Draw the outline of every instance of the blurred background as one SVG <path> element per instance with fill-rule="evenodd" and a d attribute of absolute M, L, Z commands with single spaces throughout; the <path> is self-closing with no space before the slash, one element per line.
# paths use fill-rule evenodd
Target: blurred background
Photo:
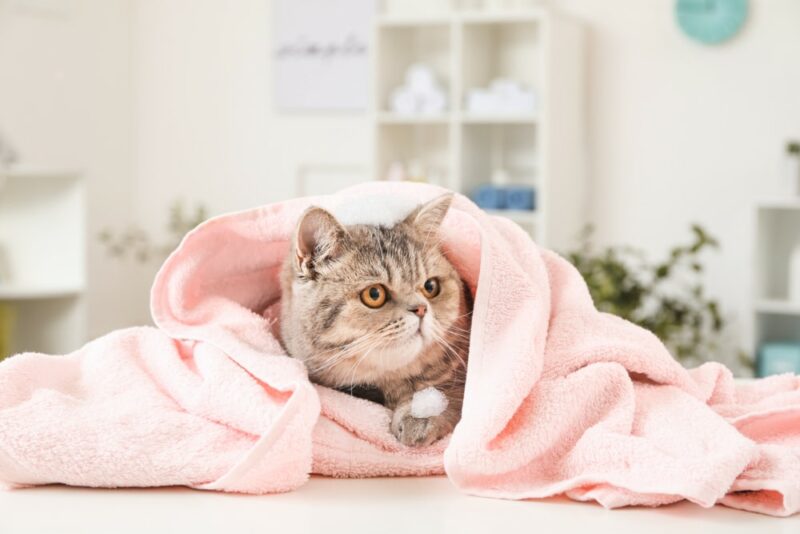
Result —
<path fill-rule="evenodd" d="M 149 323 L 148 289 L 157 268 L 184 233 L 209 216 L 309 194 L 324 194 L 368 179 L 436 182 L 468 195 L 483 207 L 518 222 L 536 241 L 569 257 L 585 276 L 598 306 L 650 328 L 689 366 L 708 359 L 722 360 L 742 375 L 800 370 L 800 2 L 794 0 L 93 0 L 0 0 L 0 357 L 24 350 L 64 353 L 115 328 Z"/>

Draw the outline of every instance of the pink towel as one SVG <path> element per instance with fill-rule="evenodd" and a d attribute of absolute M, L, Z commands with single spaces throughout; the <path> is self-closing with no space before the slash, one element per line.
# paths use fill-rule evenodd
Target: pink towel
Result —
<path fill-rule="evenodd" d="M 388 194 L 411 205 L 440 195 L 441 189 L 424 185 L 370 183 L 328 197 L 304 198 L 215 218 L 189 234 L 161 268 L 151 292 L 152 312 L 158 328 L 134 328 L 109 334 L 66 356 L 21 354 L 0 363 L 0 480 L 13 487 L 53 483 L 103 487 L 184 485 L 196 488 L 249 493 L 285 492 L 302 484 L 310 472 L 343 477 L 447 473 L 456 486 L 471 494 L 522 500 L 564 494 L 576 500 L 596 500 L 605 506 L 658 505 L 687 499 L 706 507 L 716 503 L 774 515 L 789 515 L 800 509 L 800 378 L 788 375 L 736 386 L 728 369 L 714 363 L 686 372 L 652 334 L 620 319 L 596 312 L 581 276 L 564 259 L 535 245 L 513 222 L 489 216 L 458 195 L 443 225 L 443 242 L 448 255 L 476 296 L 463 418 L 450 438 L 424 450 L 404 447 L 388 433 L 389 413 L 384 407 L 309 383 L 302 363 L 286 356 L 273 333 L 275 325 L 262 313 L 280 302 L 278 274 L 295 221 L 309 204 L 376 203 Z"/>

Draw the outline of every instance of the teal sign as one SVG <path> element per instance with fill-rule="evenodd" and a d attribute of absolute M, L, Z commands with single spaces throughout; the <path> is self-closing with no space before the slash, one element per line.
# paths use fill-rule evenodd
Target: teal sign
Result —
<path fill-rule="evenodd" d="M 722 42 L 734 36 L 744 24 L 748 11 L 748 0 L 676 0 L 675 13 L 677 23 L 686 35 L 705 44 L 714 44 Z"/>

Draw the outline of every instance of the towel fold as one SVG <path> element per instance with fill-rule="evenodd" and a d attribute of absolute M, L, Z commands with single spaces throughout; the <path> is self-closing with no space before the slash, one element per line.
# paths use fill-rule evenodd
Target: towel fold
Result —
<path fill-rule="evenodd" d="M 203 489 L 253 493 L 283 492 L 300 486 L 311 472 L 340 477 L 447 474 L 458 488 L 475 495 L 522 499 L 564 494 L 576 500 L 594 500 L 608 507 L 667 504 L 686 498 L 703 506 L 724 505 L 774 515 L 789 515 L 800 509 L 800 378 L 786 375 L 738 385 L 725 367 L 711 362 L 688 372 L 674 360 L 654 335 L 621 319 L 596 311 L 580 274 L 562 258 L 537 246 L 512 222 L 487 215 L 463 196 L 457 196 L 441 230 L 445 251 L 475 296 L 463 415 L 452 436 L 428 448 L 403 447 L 389 432 L 390 413 L 384 407 L 309 383 L 303 363 L 285 356 L 268 309 L 280 304 L 279 272 L 296 219 L 308 205 L 372 200 L 388 194 L 414 205 L 443 192 L 430 184 L 366 183 L 330 197 L 303 198 L 211 219 L 189 234 L 160 269 L 150 295 L 155 328 L 134 328 L 111 333 L 66 356 L 20 354 L 0 363 L 0 481 L 12 487 L 54 483 L 104 487 L 183 485 Z"/>

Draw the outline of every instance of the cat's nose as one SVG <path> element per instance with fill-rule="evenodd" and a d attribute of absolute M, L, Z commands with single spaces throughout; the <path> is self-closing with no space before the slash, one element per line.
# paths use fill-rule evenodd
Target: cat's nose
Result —
<path fill-rule="evenodd" d="M 418 304 L 420 305 L 413 306 L 409 308 L 409 312 L 410 311 L 415 314 L 419 317 L 422 318 L 426 314 L 427 310 L 427 305 L 423 304 Z"/>

